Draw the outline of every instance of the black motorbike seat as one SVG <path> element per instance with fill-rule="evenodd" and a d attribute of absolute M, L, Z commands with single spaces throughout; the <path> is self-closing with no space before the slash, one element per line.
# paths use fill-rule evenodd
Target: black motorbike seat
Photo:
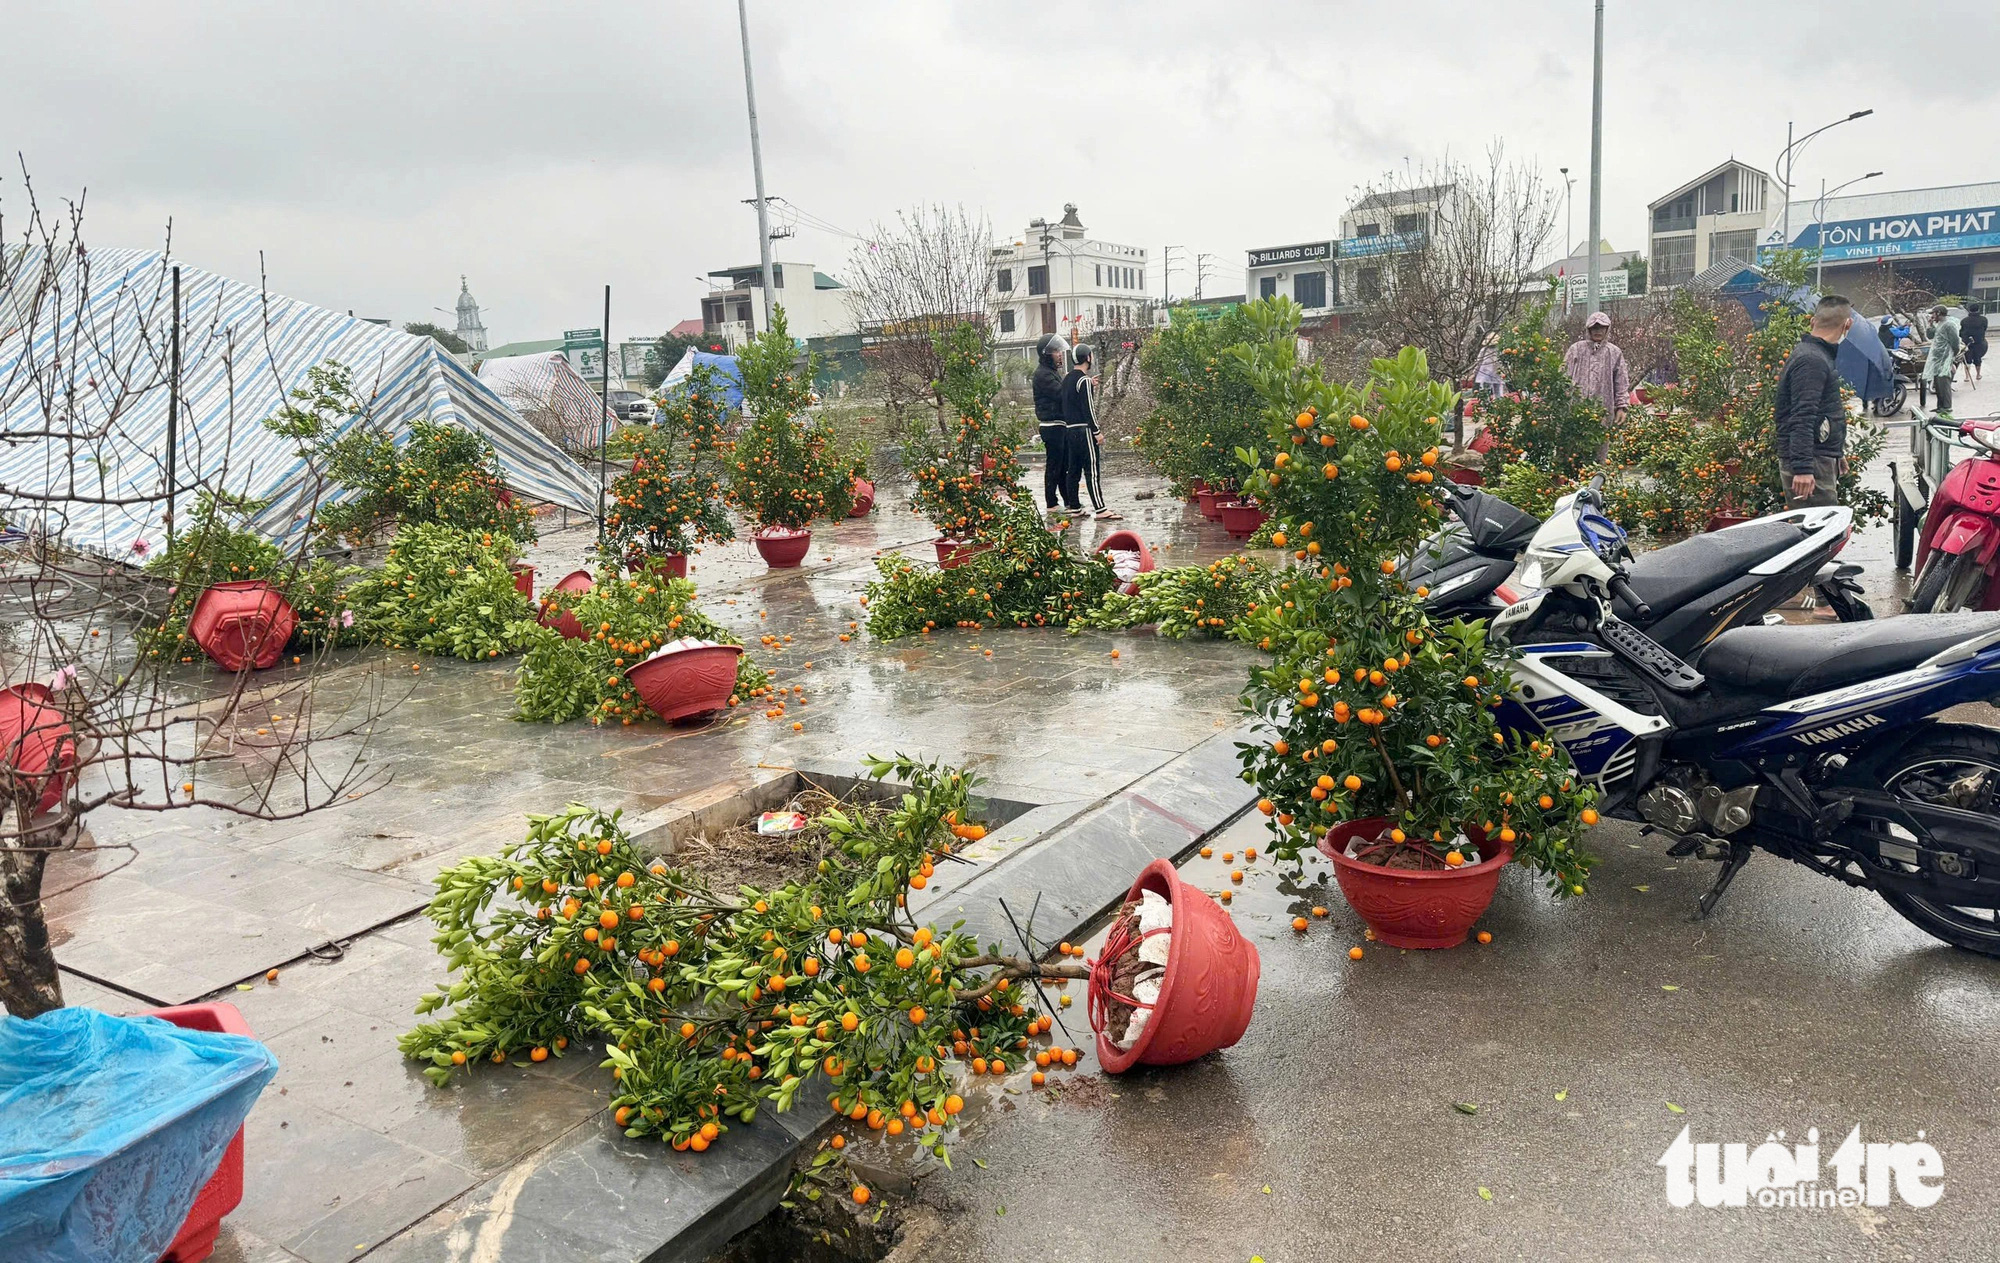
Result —
<path fill-rule="evenodd" d="M 1977 636 L 2000 631 L 2000 612 L 1968 612 L 1907 615 L 1883 620 L 1818 626 L 1753 626 L 1723 631 L 1700 655 L 1696 664 L 1712 686 L 1734 686 L 1769 695 L 1799 697 L 1881 677 L 1914 667 L 1934 655 Z"/>
<path fill-rule="evenodd" d="M 1748 523 L 1734 528 L 1700 534 L 1640 556 L 1629 566 L 1628 579 L 1639 599 L 1651 606 L 1655 620 L 1714 590 L 1809 537 L 1807 531 L 1793 522 Z M 1621 598 L 1615 601 L 1621 617 L 1634 622 L 1633 609 Z"/>

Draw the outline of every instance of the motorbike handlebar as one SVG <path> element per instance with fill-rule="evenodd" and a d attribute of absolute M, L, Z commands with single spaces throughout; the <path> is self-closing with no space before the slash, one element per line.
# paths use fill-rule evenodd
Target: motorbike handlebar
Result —
<path fill-rule="evenodd" d="M 1610 579 L 1608 586 L 1613 595 L 1621 598 L 1630 605 L 1636 618 L 1642 622 L 1651 620 L 1652 610 L 1648 604 L 1639 599 L 1631 587 L 1627 578 L 1623 573 L 1617 573 Z"/>

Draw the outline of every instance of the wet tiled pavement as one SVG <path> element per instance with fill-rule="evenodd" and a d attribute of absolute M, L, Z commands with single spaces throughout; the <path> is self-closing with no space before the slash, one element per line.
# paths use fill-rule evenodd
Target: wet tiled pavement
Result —
<path fill-rule="evenodd" d="M 63 857 L 52 869 L 50 910 L 69 1000 L 123 1011 L 208 997 L 235 1002 L 282 1066 L 249 1120 L 246 1201 L 227 1222 L 217 1260 L 353 1259 L 470 1190 L 469 1205 L 509 1187 L 509 1251 L 535 1221 L 567 1245 L 556 1257 L 634 1258 L 633 1241 L 659 1224 L 585 1227 L 517 1203 L 540 1195 L 532 1171 L 593 1167 L 597 1186 L 639 1161 L 669 1172 L 695 1160 L 608 1134 L 597 1057 L 587 1048 L 537 1067 L 489 1067 L 436 1090 L 394 1050 L 418 996 L 444 978 L 420 910 L 437 870 L 520 837 L 523 815 L 577 800 L 641 812 L 772 767 L 842 765 L 867 752 L 904 751 L 969 763 L 1000 793 L 1088 807 L 1230 728 L 1249 656 L 1234 644 L 1156 642 L 1149 636 L 1000 631 L 946 634 L 889 644 L 837 638 L 865 614 L 858 600 L 879 548 L 928 554 L 931 531 L 886 496 L 872 516 L 819 531 L 804 569 L 771 573 L 746 542 L 704 551 L 691 568 L 705 609 L 736 631 L 785 684 L 807 689 L 781 722 L 742 710 L 710 728 L 534 726 L 510 718 L 512 668 L 402 655 L 354 655 L 333 673 L 321 711 L 381 680 L 402 700 L 377 729 L 365 757 L 394 780 L 341 808 L 287 822 L 260 822 L 204 810 L 93 819 L 97 849 Z M 1169 565 L 1223 555 L 1231 541 L 1175 501 L 1133 498 L 1156 483 L 1133 471 L 1113 476 L 1109 494 Z M 482 1240 L 477 1209 L 411 1235 L 394 1256 L 428 1260 Z M 582 562 L 592 536 L 552 530 L 532 556 L 546 585 Z M 709 1182 L 727 1162 L 772 1163 L 790 1146 L 774 1133 L 700 1168 Z M 278 715 L 287 710 L 287 664 L 260 678 Z M 1001 829 L 975 857 L 992 865 L 1014 836 Z M 1075 528 L 1086 547 L 1116 526 L 1086 523 Z M 765 633 L 792 638 L 775 651 L 757 643 Z M 1177 824 L 1160 844 L 1185 844 Z M 190 677 L 191 699 L 213 685 Z"/>

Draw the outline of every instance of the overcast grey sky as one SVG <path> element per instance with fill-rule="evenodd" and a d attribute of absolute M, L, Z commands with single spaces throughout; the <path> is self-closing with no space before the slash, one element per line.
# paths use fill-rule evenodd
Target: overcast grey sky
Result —
<path fill-rule="evenodd" d="M 496 344 L 598 323 L 602 284 L 614 285 L 613 336 L 653 332 L 698 313 L 699 275 L 757 257 L 736 9 L 731 0 L 195 3 L 191 0 L 9 0 L 0 60 L 0 148 L 23 153 L 43 197 L 88 191 L 88 238 L 96 245 L 156 245 L 169 215 L 184 261 L 251 280 L 262 248 L 274 290 L 335 308 L 408 321 L 451 306 L 465 272 Z M 852 233 L 923 200 L 983 208 L 1003 239 L 1074 200 L 1094 237 L 1218 254 L 1217 293 L 1241 290 L 1243 249 L 1330 237 L 1355 187 L 1404 162 L 1478 156 L 1491 142 L 1576 175 L 1576 237 L 1586 225 L 1591 33 L 1590 0 L 1321 0 L 1103 0 L 1090 4 L 861 0 L 749 0 L 769 191 Z M 2000 180 L 1999 6 L 1757 0 L 1610 1 L 1607 40 L 1604 233 L 1618 248 L 1644 248 L 1644 204 L 1733 154 L 1767 169 L 1793 117 L 1806 129 L 1860 107 L 1879 112 L 1818 139 L 1797 167 L 1801 189 L 1883 168 L 1874 190 Z M 779 253 L 839 274 L 853 241 L 805 227 Z M 18 172 L 0 179 L 10 227 L 20 207 Z"/>

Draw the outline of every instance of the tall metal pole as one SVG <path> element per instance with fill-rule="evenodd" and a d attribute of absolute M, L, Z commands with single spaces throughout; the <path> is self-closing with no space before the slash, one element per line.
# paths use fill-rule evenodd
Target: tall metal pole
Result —
<path fill-rule="evenodd" d="M 1574 179 L 1569 176 L 1567 166 L 1559 169 L 1566 182 L 1565 205 L 1565 254 L 1563 274 L 1563 310 L 1566 317 L 1570 313 L 1571 307 L 1572 278 L 1567 269 L 1567 264 L 1573 257 L 1574 242 L 1573 235 L 1573 191 Z"/>
<path fill-rule="evenodd" d="M 1815 262 L 1815 293 L 1823 293 L 1823 256 L 1825 241 L 1825 228 L 1824 217 L 1827 194 L 1826 182 L 1823 176 L 1821 193 L 1815 209 L 1815 217 L 1818 222 L 1818 256 Z"/>
<path fill-rule="evenodd" d="M 178 486 L 177 452 L 178 434 L 178 402 L 181 391 L 181 325 L 182 309 L 180 268 L 176 264 L 172 269 L 172 307 L 169 411 L 167 425 L 166 480 L 167 486 L 165 517 L 167 545 L 171 551 L 175 535 L 175 509 Z"/>
<path fill-rule="evenodd" d="M 1604 48 L 1604 0 L 1595 0 L 1595 28 L 1589 222 L 1589 261 L 1588 265 L 1589 311 L 1594 314 L 1602 309 L 1599 244 L 1601 240 L 1602 176 L 1601 166 Z"/>
<path fill-rule="evenodd" d="M 1789 210 L 1791 199 L 1791 182 L 1793 137 L 1794 123 L 1788 120 L 1786 149 L 1782 155 L 1784 169 L 1781 176 L 1784 190 L 1784 202 L 1782 210 L 1782 219 L 1783 247 L 1789 249 L 1791 244 L 1791 236 L 1789 230 Z"/>
<path fill-rule="evenodd" d="M 601 551 L 605 540 L 607 504 L 609 416 L 610 410 L 608 387 L 609 369 L 611 287 L 607 282 L 604 293 L 603 343 L 601 353 L 600 476 L 598 492 L 598 543 Z"/>
<path fill-rule="evenodd" d="M 765 331 L 772 326 L 774 278 L 768 212 L 763 172 L 748 30 L 746 0 L 738 0 L 740 30 L 757 206 Z"/>

